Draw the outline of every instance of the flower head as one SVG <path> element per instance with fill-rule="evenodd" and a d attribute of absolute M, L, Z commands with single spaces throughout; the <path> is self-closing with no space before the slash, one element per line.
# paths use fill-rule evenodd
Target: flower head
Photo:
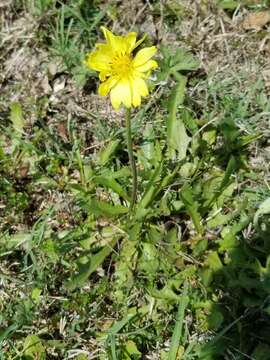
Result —
<path fill-rule="evenodd" d="M 155 46 L 143 48 L 133 57 L 132 52 L 144 41 L 145 37 L 136 42 L 137 33 L 131 32 L 124 36 L 117 36 L 104 27 L 101 27 L 107 43 L 100 43 L 96 45 L 96 49 L 88 55 L 85 62 L 88 67 L 99 72 L 99 77 L 101 81 L 98 91 L 100 95 L 105 96 L 110 92 L 110 96 L 113 107 L 117 110 L 122 103 L 128 108 L 132 106 L 137 107 L 141 105 L 141 97 L 148 96 L 148 90 L 145 79 L 149 77 L 151 70 L 157 68 L 157 62 L 151 59 L 157 50 Z"/>

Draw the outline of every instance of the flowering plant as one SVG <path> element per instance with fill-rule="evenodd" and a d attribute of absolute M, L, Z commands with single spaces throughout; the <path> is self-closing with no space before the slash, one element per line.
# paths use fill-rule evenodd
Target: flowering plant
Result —
<path fill-rule="evenodd" d="M 137 186 L 137 171 L 132 146 L 131 123 L 131 119 L 130 107 L 139 107 L 141 104 L 141 97 L 145 97 L 149 94 L 147 85 L 145 80 L 150 76 L 152 70 L 158 67 L 157 61 L 151 59 L 158 49 L 154 46 L 148 47 L 139 50 L 134 57 L 133 54 L 134 50 L 145 40 L 145 36 L 136 42 L 137 36 L 136 32 L 131 32 L 124 36 L 116 36 L 105 27 L 101 27 L 107 43 L 98 43 L 95 50 L 87 55 L 85 63 L 89 68 L 99 72 L 99 78 L 101 81 L 98 91 L 101 96 L 106 96 L 110 93 L 111 104 L 117 111 L 123 103 L 126 109 L 127 144 L 133 179 L 133 183 L 132 196 L 130 206 L 130 211 L 136 202 Z"/>

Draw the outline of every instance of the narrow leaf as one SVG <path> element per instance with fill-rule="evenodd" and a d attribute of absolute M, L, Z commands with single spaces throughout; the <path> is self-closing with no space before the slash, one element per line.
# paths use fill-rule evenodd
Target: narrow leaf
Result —
<path fill-rule="evenodd" d="M 185 310 L 187 306 L 188 302 L 187 291 L 187 282 L 185 282 L 184 287 L 183 293 L 180 299 L 179 305 L 178 306 L 178 310 L 177 314 L 176 321 L 172 337 L 170 349 L 168 357 L 168 360 L 176 360 L 179 347 L 181 343 L 182 337 L 182 332 L 184 316 Z"/>
<path fill-rule="evenodd" d="M 201 235 L 203 231 L 203 227 L 201 225 L 201 217 L 198 211 L 198 204 L 193 198 L 192 189 L 187 185 L 185 185 L 182 189 L 181 194 L 181 198 L 187 210 L 187 211 L 192 219 L 197 232 Z"/>
<path fill-rule="evenodd" d="M 169 113 L 167 123 L 167 135 L 169 158 L 175 159 L 177 150 L 179 160 L 185 158 L 188 146 L 190 139 L 186 132 L 185 126 L 182 120 L 177 118 L 177 112 L 178 106 L 183 103 L 187 78 L 181 75 L 178 75 L 178 82 L 173 89 L 168 105 L 168 111 Z"/>
<path fill-rule="evenodd" d="M 104 201 L 102 201 L 95 199 L 86 199 L 88 200 L 80 205 L 85 208 L 85 210 L 90 212 L 97 216 L 112 217 L 124 214 L 128 212 L 128 208 L 125 207 L 121 205 L 113 205 Z"/>
<path fill-rule="evenodd" d="M 155 195 L 159 190 L 159 186 L 157 186 L 157 183 L 160 179 L 161 172 L 163 167 L 163 163 L 160 163 L 158 167 L 155 170 L 147 186 L 144 194 L 138 206 L 139 209 L 144 209 L 148 207 L 154 197 L 154 193 Z"/>
<path fill-rule="evenodd" d="M 126 200 L 130 201 L 129 200 L 129 196 L 128 195 L 121 185 L 113 178 L 109 176 L 100 175 L 102 176 L 96 176 L 95 181 L 96 183 L 105 187 L 109 188 Z"/>
<path fill-rule="evenodd" d="M 114 154 L 120 142 L 119 140 L 114 140 L 112 141 L 111 141 L 103 148 L 99 154 L 98 159 L 98 165 L 103 166 L 107 163 Z"/>
<path fill-rule="evenodd" d="M 102 264 L 105 259 L 112 251 L 118 239 L 114 238 L 109 244 L 104 246 L 99 252 L 94 255 L 92 255 L 87 263 L 82 265 L 78 274 L 75 275 L 71 280 L 66 283 L 65 287 L 70 291 L 74 290 L 78 287 L 80 287 L 84 285 L 90 275 Z"/>

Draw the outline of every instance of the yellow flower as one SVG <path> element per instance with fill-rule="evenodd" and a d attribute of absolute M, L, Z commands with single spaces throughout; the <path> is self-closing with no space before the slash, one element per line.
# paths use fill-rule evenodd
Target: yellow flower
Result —
<path fill-rule="evenodd" d="M 99 77 L 101 81 L 98 91 L 100 95 L 105 96 L 110 92 L 111 103 L 117 111 L 122 103 L 128 108 L 132 106 L 137 107 L 141 105 L 141 97 L 148 96 L 148 90 L 145 79 L 149 77 L 151 70 L 157 68 L 157 62 L 151 59 L 157 50 L 155 46 L 143 48 L 133 57 L 131 52 L 144 41 L 145 37 L 136 42 L 137 33 L 131 32 L 124 36 L 117 36 L 104 27 L 101 27 L 107 43 L 100 43 L 96 45 L 96 49 L 88 55 L 85 62 L 88 67 L 96 71 L 100 72 Z"/>

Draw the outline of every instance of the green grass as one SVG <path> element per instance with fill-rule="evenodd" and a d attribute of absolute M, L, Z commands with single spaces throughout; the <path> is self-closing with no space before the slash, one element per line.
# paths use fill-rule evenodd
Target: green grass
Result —
<path fill-rule="evenodd" d="M 0 176 L 0 359 L 104 359 L 219 360 L 270 359 L 269 319 L 270 268 L 269 225 L 269 199 L 267 139 L 269 134 L 269 96 L 262 77 L 259 63 L 255 68 L 256 82 L 247 69 L 202 73 L 197 49 L 185 50 L 192 41 L 177 49 L 168 42 L 162 43 L 158 70 L 150 85 L 152 92 L 141 108 L 133 113 L 132 129 L 139 181 L 139 200 L 131 217 L 128 212 L 132 184 L 125 141 L 125 131 L 122 112 L 116 113 L 95 94 L 97 77 L 83 66 L 84 54 L 91 50 L 100 35 L 98 27 L 102 24 L 112 25 L 116 14 L 122 10 L 113 3 L 80 1 L 60 2 L 40 1 L 17 2 L 11 10 L 15 17 L 30 13 L 37 25 L 33 43 L 47 53 L 46 64 L 39 64 L 39 69 L 51 87 L 51 93 L 33 96 L 27 88 L 36 81 L 34 75 L 22 94 L 23 81 L 9 77 L 3 84 L 4 94 L 1 99 Z M 189 8 L 171 3 L 162 10 L 157 1 L 146 9 L 148 14 L 158 16 L 163 10 L 168 31 L 174 30 Z M 65 81 L 64 89 L 54 92 L 53 88 L 58 80 Z M 16 97 L 10 95 L 15 88 L 18 92 Z M 56 67 L 55 74 L 50 69 L 51 63 Z M 1 65 L 4 73 L 5 61 Z"/>

